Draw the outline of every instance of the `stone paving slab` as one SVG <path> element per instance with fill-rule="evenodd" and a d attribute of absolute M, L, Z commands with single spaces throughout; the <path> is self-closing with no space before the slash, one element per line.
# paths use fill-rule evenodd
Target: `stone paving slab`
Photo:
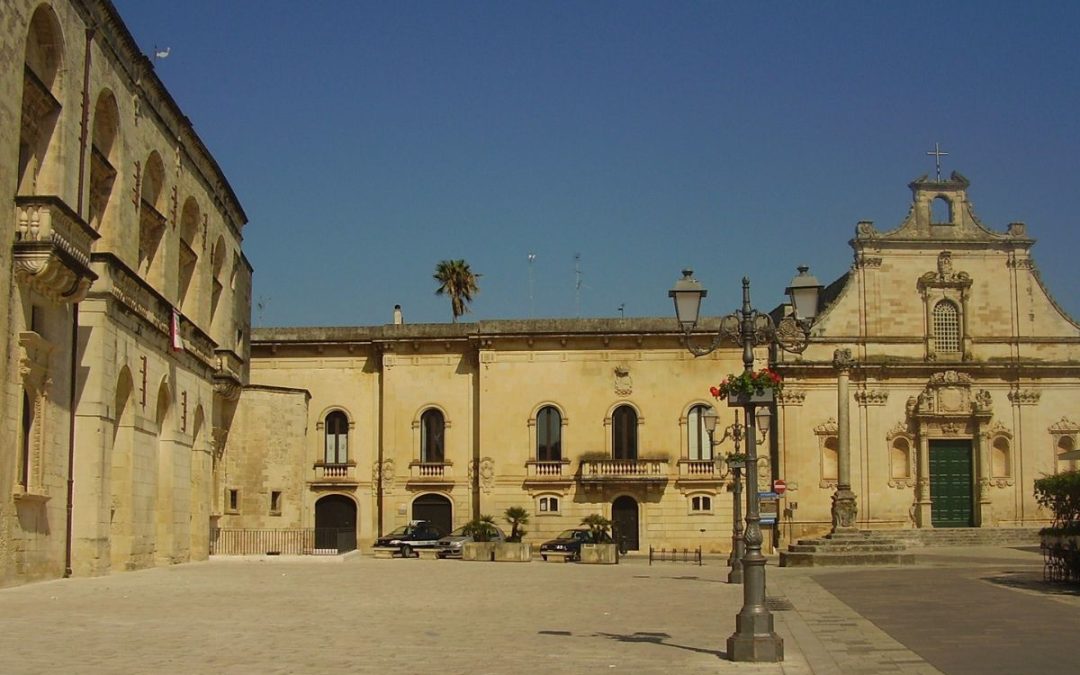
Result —
<path fill-rule="evenodd" d="M 0 648 L 6 673 L 360 673 L 392 671 L 398 673 L 600 673 L 814 673 L 790 648 L 786 664 L 736 664 L 724 660 L 723 648 L 742 600 L 742 587 L 723 583 L 728 569 L 720 565 L 651 567 L 637 560 L 615 566 L 473 563 L 444 560 L 377 560 L 366 557 L 335 565 L 290 560 L 197 563 L 114 575 L 39 583 L 0 591 Z"/>

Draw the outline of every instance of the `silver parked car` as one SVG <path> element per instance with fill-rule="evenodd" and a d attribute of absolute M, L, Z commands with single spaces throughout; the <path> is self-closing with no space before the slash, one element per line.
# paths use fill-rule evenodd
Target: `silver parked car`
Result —
<path fill-rule="evenodd" d="M 473 541 L 471 536 L 463 534 L 464 526 L 456 529 L 448 535 L 441 538 L 437 541 L 438 555 L 441 558 L 460 558 L 462 554 L 462 544 Z M 496 526 L 494 535 L 490 541 L 495 542 L 505 542 L 505 533 Z"/>

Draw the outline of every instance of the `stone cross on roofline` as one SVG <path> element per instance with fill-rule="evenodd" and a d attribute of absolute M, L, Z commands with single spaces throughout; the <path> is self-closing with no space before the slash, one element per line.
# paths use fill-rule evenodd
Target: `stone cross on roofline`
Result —
<path fill-rule="evenodd" d="M 934 150 L 928 152 L 925 154 L 935 156 L 936 170 L 936 176 L 937 182 L 941 182 L 941 157 L 950 154 L 941 150 L 938 142 L 935 142 Z"/>

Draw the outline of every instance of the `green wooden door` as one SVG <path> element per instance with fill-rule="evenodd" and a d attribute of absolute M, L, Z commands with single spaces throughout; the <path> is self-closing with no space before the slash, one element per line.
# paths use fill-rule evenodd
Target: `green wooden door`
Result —
<path fill-rule="evenodd" d="M 930 493 L 932 504 L 932 523 L 934 527 L 969 527 L 973 525 L 972 491 L 972 448 L 970 440 L 931 441 L 929 451 L 930 477 Z"/>

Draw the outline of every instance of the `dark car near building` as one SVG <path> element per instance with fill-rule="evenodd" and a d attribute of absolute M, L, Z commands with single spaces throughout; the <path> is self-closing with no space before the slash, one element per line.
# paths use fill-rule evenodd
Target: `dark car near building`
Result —
<path fill-rule="evenodd" d="M 375 547 L 398 547 L 403 557 L 412 557 L 415 548 L 434 548 L 438 545 L 438 541 L 442 534 L 434 525 L 426 521 L 414 521 L 407 525 L 397 528 L 388 534 L 376 539 Z"/>
<path fill-rule="evenodd" d="M 544 542 L 540 548 L 540 553 L 543 560 L 547 560 L 549 554 L 565 555 L 574 560 L 580 560 L 581 544 L 586 543 L 592 543 L 592 536 L 590 530 L 586 528 L 575 528 L 563 531 L 554 539 Z"/>

